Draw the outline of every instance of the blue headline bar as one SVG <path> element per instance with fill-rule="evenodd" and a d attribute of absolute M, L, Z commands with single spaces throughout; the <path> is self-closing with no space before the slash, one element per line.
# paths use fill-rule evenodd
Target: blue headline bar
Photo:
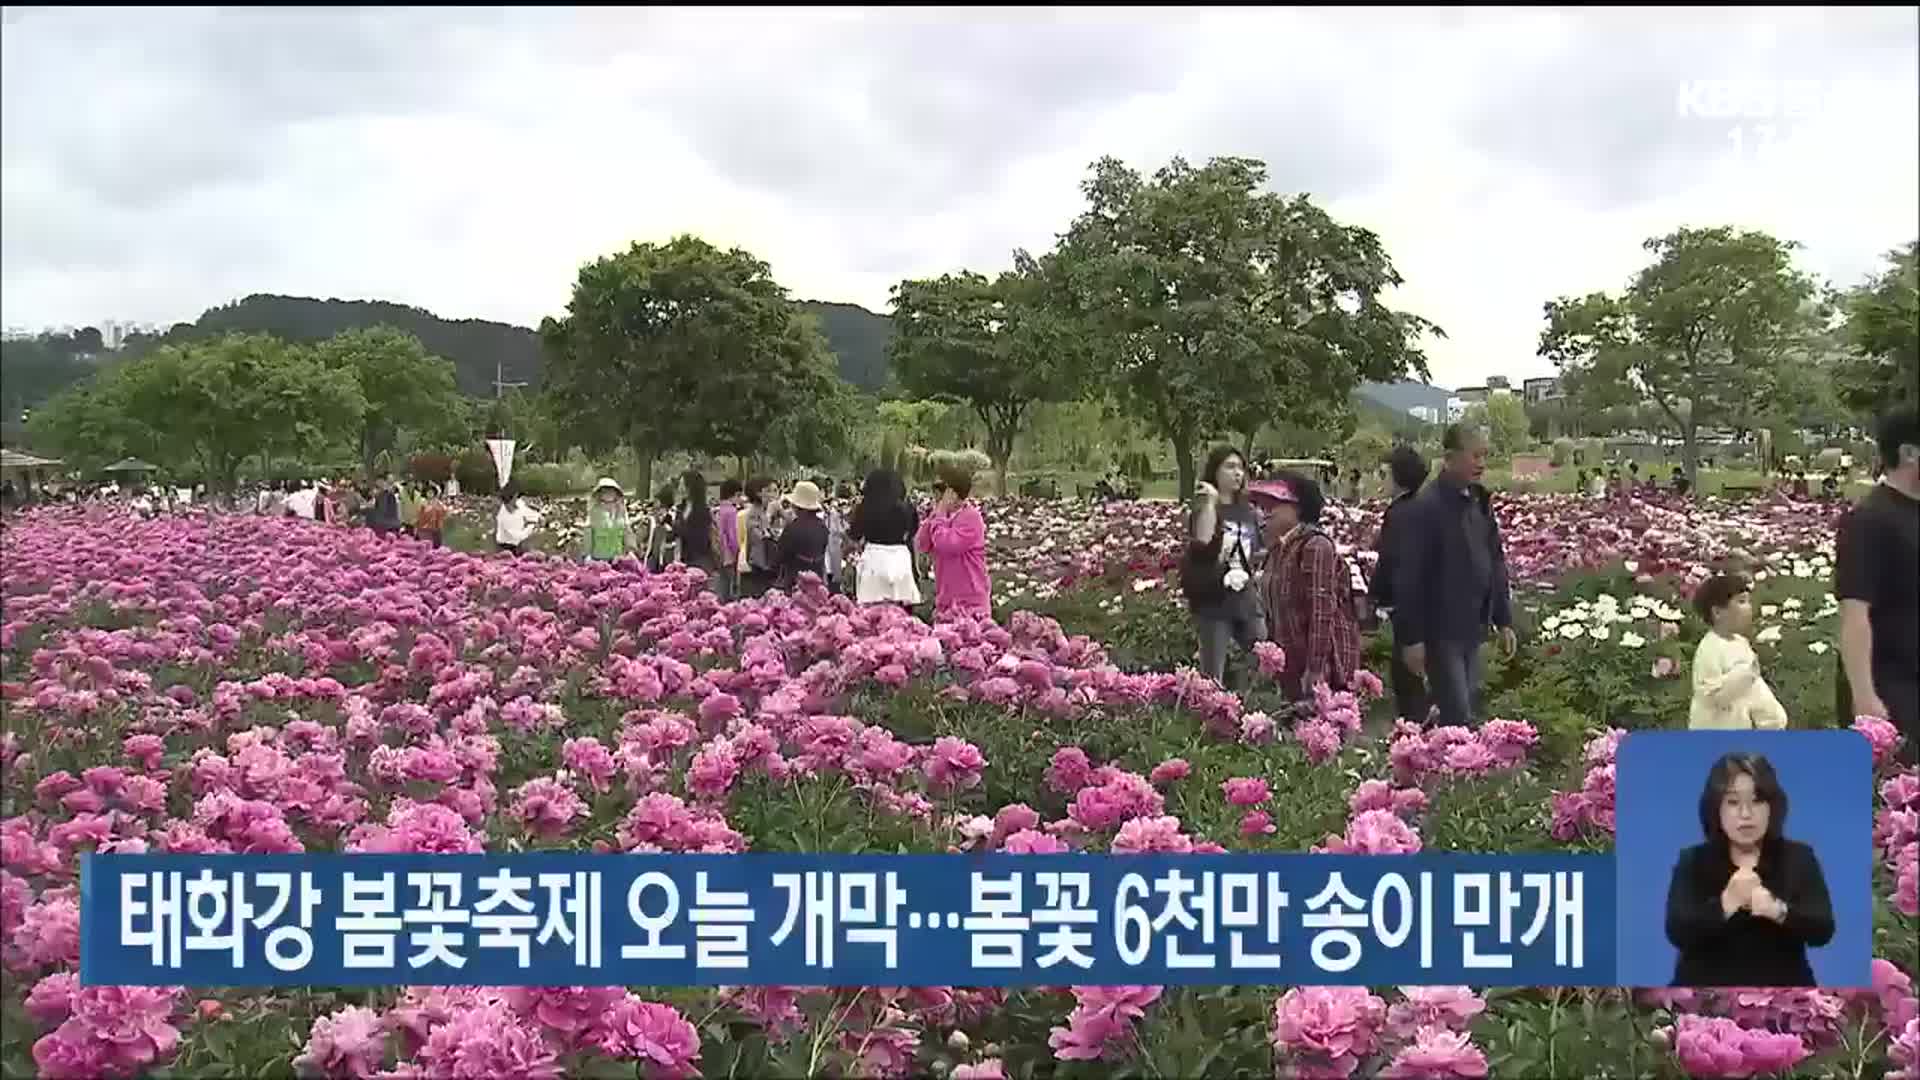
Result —
<path fill-rule="evenodd" d="M 1599 855 L 711 855 L 532 853 L 516 855 L 92 855 L 83 857 L 81 980 L 86 985 L 290 986 L 297 985 L 1019 985 L 1226 984 L 1612 986 L 1615 966 L 1614 860 Z"/>

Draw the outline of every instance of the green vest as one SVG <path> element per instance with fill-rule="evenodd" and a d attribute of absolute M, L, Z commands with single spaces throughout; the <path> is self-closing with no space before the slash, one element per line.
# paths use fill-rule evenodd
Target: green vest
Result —
<path fill-rule="evenodd" d="M 625 513 L 611 513 L 596 504 L 590 511 L 588 522 L 588 547 L 589 557 L 596 560 L 612 560 L 626 554 L 628 523 Z"/>

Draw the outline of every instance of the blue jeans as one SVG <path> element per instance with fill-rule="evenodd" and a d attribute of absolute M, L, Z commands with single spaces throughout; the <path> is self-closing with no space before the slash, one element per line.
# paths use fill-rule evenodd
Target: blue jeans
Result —
<path fill-rule="evenodd" d="M 1425 680 L 1430 703 L 1438 709 L 1437 724 L 1471 726 L 1477 723 L 1482 675 L 1481 652 L 1483 642 L 1476 639 L 1471 641 L 1428 640 L 1425 644 Z"/>

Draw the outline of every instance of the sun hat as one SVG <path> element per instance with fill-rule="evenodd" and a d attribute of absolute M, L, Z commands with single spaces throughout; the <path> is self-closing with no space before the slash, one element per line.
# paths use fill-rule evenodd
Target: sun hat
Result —
<path fill-rule="evenodd" d="M 624 496 L 624 489 L 613 479 L 609 477 L 602 477 L 595 483 L 593 491 L 596 495 L 602 488 L 612 488 L 617 492 Z"/>
<path fill-rule="evenodd" d="M 787 498 L 795 508 L 812 511 L 819 511 L 823 504 L 822 492 L 814 482 L 804 480 L 797 483 Z"/>
<path fill-rule="evenodd" d="M 1256 498 L 1263 498 L 1278 503 L 1296 503 L 1298 500 L 1288 483 L 1280 480 L 1260 481 L 1249 486 L 1249 496 Z"/>

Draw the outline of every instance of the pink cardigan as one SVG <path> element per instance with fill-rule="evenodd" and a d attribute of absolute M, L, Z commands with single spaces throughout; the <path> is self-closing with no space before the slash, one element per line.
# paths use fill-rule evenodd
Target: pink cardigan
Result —
<path fill-rule="evenodd" d="M 936 615 L 965 613 L 991 614 L 989 583 L 986 565 L 986 531 L 983 517 L 977 507 L 970 503 L 963 503 L 949 514 L 931 513 L 921 523 L 914 543 L 918 551 L 932 554 L 936 584 Z"/>

